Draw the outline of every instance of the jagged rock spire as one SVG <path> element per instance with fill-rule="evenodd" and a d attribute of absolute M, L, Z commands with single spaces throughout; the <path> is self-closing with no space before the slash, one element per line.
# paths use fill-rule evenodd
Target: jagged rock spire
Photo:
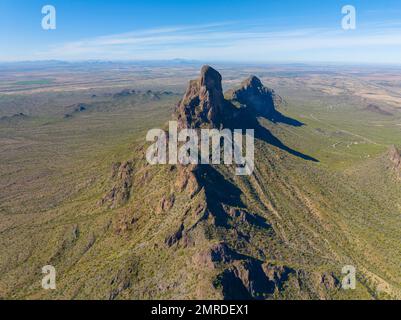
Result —
<path fill-rule="evenodd" d="M 182 100 L 181 100 L 176 109 L 176 114 L 179 124 L 179 128 L 195 128 L 210 127 L 217 128 L 222 126 L 226 120 L 235 117 L 235 111 L 231 102 L 237 102 L 241 105 L 254 111 L 258 114 L 264 116 L 270 116 L 276 113 L 275 106 L 282 102 L 281 97 L 275 94 L 274 90 L 268 88 L 264 86 L 259 78 L 252 76 L 242 82 L 239 88 L 235 90 L 231 90 L 226 93 L 228 100 L 225 100 L 222 89 L 222 78 L 219 72 L 207 65 L 202 67 L 200 77 L 196 80 L 191 80 Z"/>
<path fill-rule="evenodd" d="M 189 85 L 183 98 L 178 105 L 176 111 L 180 128 L 198 128 L 206 126 L 213 127 L 217 127 L 221 124 L 224 104 L 225 102 L 221 85 L 222 78 L 219 72 L 207 65 L 202 67 L 199 79 L 190 81 Z"/>

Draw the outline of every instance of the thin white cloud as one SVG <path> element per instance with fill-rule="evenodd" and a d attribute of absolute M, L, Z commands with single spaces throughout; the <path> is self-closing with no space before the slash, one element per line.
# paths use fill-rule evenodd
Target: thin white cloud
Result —
<path fill-rule="evenodd" d="M 313 57 L 320 51 L 327 54 L 326 58 L 330 61 L 330 55 L 337 58 L 343 51 L 345 60 L 348 52 L 350 57 L 355 56 L 358 51 L 362 55 L 360 60 L 366 60 L 370 54 L 365 48 L 371 48 L 381 51 L 383 60 L 396 59 L 393 51 L 401 49 L 401 28 L 393 24 L 383 24 L 372 27 L 362 26 L 356 30 L 344 31 L 339 24 L 338 29 L 317 28 L 277 31 L 266 31 L 266 27 L 262 25 L 234 22 L 186 26 L 175 26 L 163 28 L 143 30 L 112 35 L 108 35 L 55 45 L 43 52 L 37 53 L 37 57 L 56 59 L 166 59 L 178 58 L 201 59 L 246 60 L 277 60 L 281 57 L 287 57 L 293 60 L 306 60 L 309 51 Z M 319 60 L 326 60 L 324 56 Z M 377 59 L 377 51 L 374 58 Z M 399 59 L 401 63 L 401 54 Z"/>

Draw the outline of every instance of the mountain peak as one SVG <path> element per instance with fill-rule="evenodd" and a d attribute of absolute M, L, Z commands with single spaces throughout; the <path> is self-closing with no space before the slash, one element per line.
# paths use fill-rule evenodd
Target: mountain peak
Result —
<path fill-rule="evenodd" d="M 221 86 L 222 77 L 219 72 L 210 66 L 209 65 L 205 65 L 201 68 L 200 85 L 203 86 L 209 90 L 218 90 L 222 91 L 222 84 Z"/>
<path fill-rule="evenodd" d="M 246 87 L 251 87 L 258 88 L 263 87 L 263 85 L 260 79 L 257 77 L 253 75 L 252 75 L 241 83 L 241 87 L 245 88 Z"/>
<path fill-rule="evenodd" d="M 264 116 L 269 115 L 275 112 L 276 103 L 281 101 L 281 98 L 275 94 L 274 90 L 268 88 L 264 86 L 259 78 L 255 76 L 251 76 L 243 81 L 238 89 L 229 92 L 229 97 L 230 99 L 250 108 L 257 112 L 257 114 L 264 115 Z"/>
<path fill-rule="evenodd" d="M 204 126 L 218 127 L 222 121 L 223 108 L 225 102 L 222 89 L 222 78 L 219 72 L 207 65 L 206 65 L 201 68 L 200 77 L 196 80 L 191 80 L 186 91 L 183 98 L 178 105 L 176 111 L 180 128 L 198 128 Z"/>

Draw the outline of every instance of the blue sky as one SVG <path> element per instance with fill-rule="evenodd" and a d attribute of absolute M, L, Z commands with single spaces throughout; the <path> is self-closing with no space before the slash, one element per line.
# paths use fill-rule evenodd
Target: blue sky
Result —
<path fill-rule="evenodd" d="M 0 61 L 60 59 L 58 60 L 85 60 L 90 59 L 113 60 L 158 60 L 179 58 L 188 59 L 222 61 L 271 62 L 330 62 L 353 63 L 401 63 L 401 0 L 361 1 L 324 0 L 284 1 L 276 0 L 201 0 L 197 1 L 185 0 L 144 1 L 126 0 L 0 0 Z M 41 26 L 42 15 L 41 8 L 49 4 L 55 6 L 57 14 L 57 30 L 43 30 Z M 356 8 L 357 20 L 356 30 L 343 30 L 341 26 L 342 15 L 341 7 L 349 4 Z"/>

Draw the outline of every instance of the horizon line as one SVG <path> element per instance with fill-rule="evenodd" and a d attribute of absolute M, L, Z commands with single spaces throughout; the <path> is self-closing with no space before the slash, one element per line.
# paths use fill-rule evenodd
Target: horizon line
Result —
<path fill-rule="evenodd" d="M 259 65 L 265 64 L 280 65 L 291 65 L 295 64 L 306 65 L 329 65 L 360 66 L 401 66 L 401 62 L 371 62 L 341 61 L 319 60 L 312 61 L 306 60 L 285 60 L 281 61 L 277 60 L 252 61 L 240 60 L 231 60 L 209 59 L 202 60 L 198 59 L 174 58 L 170 59 L 47 59 L 25 60 L 27 59 L 19 60 L 0 60 L 0 64 L 11 64 L 34 63 L 66 63 L 70 64 L 87 63 L 157 63 L 170 62 L 193 64 L 204 64 L 219 63 L 236 64 Z"/>

